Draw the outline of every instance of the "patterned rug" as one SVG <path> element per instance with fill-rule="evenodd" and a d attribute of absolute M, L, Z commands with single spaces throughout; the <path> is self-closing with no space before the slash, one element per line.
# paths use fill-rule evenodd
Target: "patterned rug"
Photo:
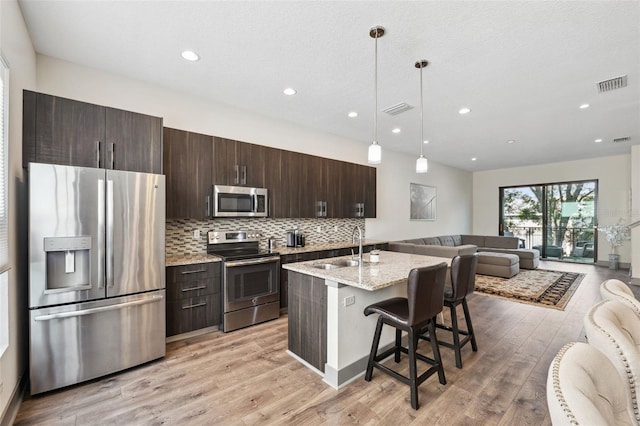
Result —
<path fill-rule="evenodd" d="M 483 275 L 476 275 L 475 290 L 481 293 L 500 297 L 525 303 L 563 310 L 586 274 L 538 269 L 533 270 L 522 270 L 516 275 L 510 279 Z"/>

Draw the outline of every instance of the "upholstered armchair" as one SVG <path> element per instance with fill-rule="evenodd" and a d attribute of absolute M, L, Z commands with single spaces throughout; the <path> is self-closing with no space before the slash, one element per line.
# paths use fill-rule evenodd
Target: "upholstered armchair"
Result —
<path fill-rule="evenodd" d="M 589 344 L 603 353 L 612 363 L 624 383 L 623 388 L 627 393 L 632 411 L 634 424 L 640 424 L 640 411 L 638 407 L 638 394 L 640 390 L 640 335 L 640 318 L 628 305 L 612 300 L 605 300 L 593 306 L 586 314 L 584 320 L 584 326 Z"/>
<path fill-rule="evenodd" d="M 589 344 L 578 342 L 573 342 L 564 346 L 558 353 L 550 365 L 547 380 L 547 400 L 551 421 L 554 426 L 567 425 L 630 425 L 635 423 L 632 417 L 634 412 L 630 409 L 628 397 L 623 381 L 617 374 L 615 368 L 606 356 Z"/>
<path fill-rule="evenodd" d="M 603 282 L 600 287 L 600 294 L 604 300 L 615 300 L 623 303 L 633 309 L 636 314 L 640 317 L 640 301 L 637 300 L 628 285 L 617 279 L 610 279 Z"/>

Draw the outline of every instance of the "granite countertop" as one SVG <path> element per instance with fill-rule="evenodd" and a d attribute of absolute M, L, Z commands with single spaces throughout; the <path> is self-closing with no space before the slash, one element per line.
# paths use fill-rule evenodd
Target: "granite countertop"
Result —
<path fill-rule="evenodd" d="M 285 264 L 281 267 L 285 269 L 359 288 L 369 291 L 373 291 L 401 283 L 406 281 L 410 270 L 414 268 L 429 266 L 443 262 L 450 266 L 451 258 L 446 258 L 386 251 L 380 251 L 378 263 L 369 263 L 369 253 L 362 256 L 365 262 L 364 266 L 345 267 L 334 269 L 321 269 L 313 267 L 312 265 L 327 263 L 333 263 L 341 259 L 351 259 L 351 256 L 344 256 L 340 257 Z"/>
<path fill-rule="evenodd" d="M 318 251 L 332 250 L 344 248 L 358 247 L 358 243 L 352 243 L 349 241 L 344 241 L 340 242 L 326 243 L 319 244 L 307 245 L 304 247 L 293 247 L 279 246 L 273 249 L 281 255 L 304 253 Z M 362 243 L 363 246 L 370 245 L 387 243 L 387 241 L 365 239 Z"/>
<path fill-rule="evenodd" d="M 185 254 L 166 256 L 165 263 L 166 267 L 175 266 L 179 266 L 203 263 L 220 262 L 221 258 L 217 256 L 204 253 L 199 254 Z"/>

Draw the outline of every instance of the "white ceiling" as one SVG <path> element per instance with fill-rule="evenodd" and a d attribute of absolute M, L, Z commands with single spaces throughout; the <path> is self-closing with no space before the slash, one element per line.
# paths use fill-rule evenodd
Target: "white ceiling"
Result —
<path fill-rule="evenodd" d="M 374 70 L 374 42 L 368 30 L 377 24 L 386 27 L 386 33 L 378 42 L 379 110 L 404 101 L 415 108 L 395 117 L 379 112 L 378 142 L 386 149 L 418 155 L 420 147 L 419 72 L 413 64 L 423 58 L 431 62 L 424 72 L 425 134 L 425 156 L 434 161 L 467 170 L 474 171 L 629 153 L 631 144 L 640 143 L 640 2 L 636 1 L 301 1 L 115 1 L 19 0 L 36 52 L 159 85 L 265 115 L 363 142 L 363 157 L 373 136 Z M 599 95 L 596 82 L 628 74 L 628 87 Z M 202 60 L 190 64 L 179 55 L 184 48 L 198 51 Z M 294 87 L 299 93 L 290 97 L 282 95 L 284 87 Z M 632 141 L 613 144 L 612 139 L 630 135 Z M 459 115 L 457 111 L 465 105 L 473 109 L 469 115 Z M 346 117 L 350 110 L 360 114 L 354 119 Z M 401 134 L 390 133 L 393 127 L 401 127 Z M 592 106 L 583 110 L 577 108 L 585 102 Z"/>

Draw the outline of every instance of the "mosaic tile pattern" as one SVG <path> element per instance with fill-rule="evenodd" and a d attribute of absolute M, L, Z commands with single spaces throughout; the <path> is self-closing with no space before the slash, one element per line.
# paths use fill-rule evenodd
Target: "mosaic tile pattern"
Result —
<path fill-rule="evenodd" d="M 305 245 L 312 245 L 351 241 L 351 236 L 353 229 L 357 224 L 362 230 L 364 239 L 365 225 L 365 219 L 337 219 L 293 218 L 282 219 L 268 218 L 232 218 L 228 219 L 196 220 L 190 219 L 171 219 L 166 221 L 166 255 L 170 256 L 206 253 L 207 242 L 206 238 L 207 232 L 211 230 L 222 231 L 245 230 L 258 231 L 262 236 L 260 243 L 261 249 L 267 249 L 267 239 L 274 236 L 277 240 L 277 247 L 286 247 L 286 231 L 298 228 L 305 236 Z M 193 234 L 195 230 L 200 230 L 200 239 L 194 239 Z"/>

